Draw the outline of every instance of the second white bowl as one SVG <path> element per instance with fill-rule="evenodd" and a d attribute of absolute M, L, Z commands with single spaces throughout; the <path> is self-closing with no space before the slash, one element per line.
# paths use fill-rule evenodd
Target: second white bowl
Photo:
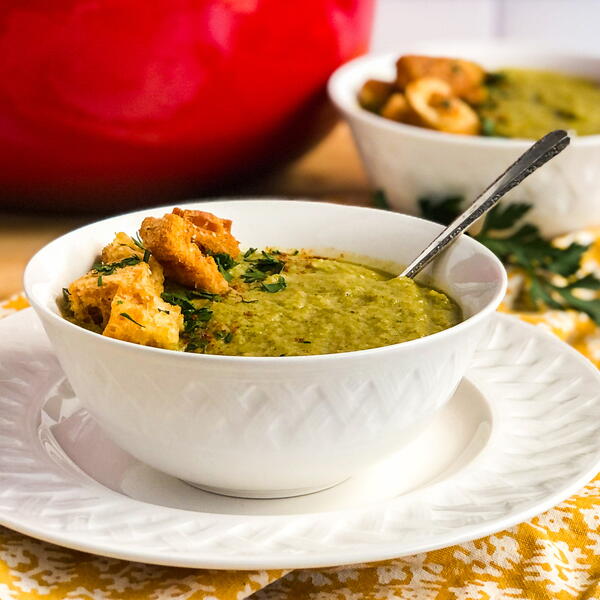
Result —
<path fill-rule="evenodd" d="M 530 140 L 496 138 L 447 134 L 391 121 L 370 113 L 359 106 L 356 97 L 361 85 L 369 78 L 392 80 L 395 74 L 395 62 L 400 55 L 412 53 L 465 58 L 478 62 L 489 70 L 512 66 L 526 68 L 560 71 L 600 81 L 600 57 L 547 50 L 528 44 L 467 43 L 438 42 L 419 44 L 388 55 L 369 55 L 347 63 L 335 72 L 329 83 L 330 96 L 349 124 L 373 186 L 384 192 L 391 207 L 405 213 L 419 215 L 419 198 L 463 195 L 470 202 L 534 142 Z M 552 236 L 586 227 L 600 224 L 600 135 L 573 137 L 570 147 L 508 194 L 503 202 L 525 202 L 533 207 L 525 219 L 538 225 L 545 235 Z"/>

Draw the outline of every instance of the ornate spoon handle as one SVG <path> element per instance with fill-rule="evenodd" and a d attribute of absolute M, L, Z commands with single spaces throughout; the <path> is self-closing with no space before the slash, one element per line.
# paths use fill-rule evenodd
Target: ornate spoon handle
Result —
<path fill-rule="evenodd" d="M 537 169 L 553 158 L 569 145 L 570 139 L 566 131 L 558 130 L 549 133 L 536 142 L 484 191 L 480 194 L 472 204 L 433 240 L 406 268 L 400 275 L 413 278 L 424 268 L 441 252 L 460 236 L 469 227 L 489 210 L 509 191 L 518 185 L 527 177 Z"/>

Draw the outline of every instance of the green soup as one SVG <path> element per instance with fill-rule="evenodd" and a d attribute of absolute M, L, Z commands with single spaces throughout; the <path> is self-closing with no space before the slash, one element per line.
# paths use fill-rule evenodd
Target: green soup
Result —
<path fill-rule="evenodd" d="M 483 132 L 488 135 L 516 138 L 536 139 L 555 129 L 567 129 L 575 131 L 579 135 L 587 135 L 600 134 L 600 86 L 593 81 L 560 73 L 554 72 L 510 68 L 489 75 L 487 99 L 478 109 L 482 124 Z"/>
<path fill-rule="evenodd" d="M 461 312 L 457 304 L 442 292 L 417 284 L 409 278 L 392 279 L 392 275 L 379 270 L 341 260 L 311 257 L 299 254 L 262 254 L 257 250 L 230 270 L 232 292 L 213 300 L 193 299 L 195 306 L 212 312 L 204 327 L 193 335 L 187 349 L 208 354 L 247 356 L 290 356 L 334 353 L 372 348 L 399 343 L 439 332 L 461 322 Z M 274 259 L 270 269 L 264 255 Z"/>

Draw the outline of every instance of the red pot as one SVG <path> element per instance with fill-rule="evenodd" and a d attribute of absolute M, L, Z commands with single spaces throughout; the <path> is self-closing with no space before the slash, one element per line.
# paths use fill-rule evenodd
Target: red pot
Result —
<path fill-rule="evenodd" d="M 368 43 L 374 0 L 93 0 L 5 0 L 0 5 L 0 203 L 7 205 L 108 210 L 198 194 L 219 182 L 273 163 L 323 130 L 324 86 L 329 75 L 339 64 L 365 51 Z"/>

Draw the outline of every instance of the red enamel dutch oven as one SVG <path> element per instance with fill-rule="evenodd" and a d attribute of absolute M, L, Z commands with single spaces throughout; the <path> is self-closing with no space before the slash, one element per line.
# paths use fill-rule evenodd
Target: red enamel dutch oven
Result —
<path fill-rule="evenodd" d="M 374 0 L 144 0 L 6 0 L 0 4 L 0 205 L 106 211 L 198 194 L 219 183 L 273 164 L 326 131 L 328 118 L 323 90 L 329 75 L 340 64 L 364 52 L 368 44 Z"/>

